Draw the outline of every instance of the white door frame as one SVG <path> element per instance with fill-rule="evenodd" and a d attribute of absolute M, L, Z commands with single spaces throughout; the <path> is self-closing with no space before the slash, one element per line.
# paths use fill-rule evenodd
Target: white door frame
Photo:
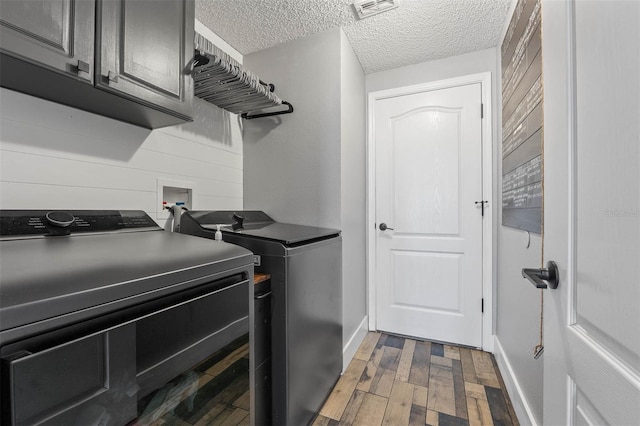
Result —
<path fill-rule="evenodd" d="M 483 107 L 482 134 L 482 184 L 484 200 L 488 201 L 483 222 L 483 235 L 482 254 L 483 258 L 482 277 L 482 290 L 484 302 L 484 309 L 482 333 L 482 349 L 493 353 L 494 335 L 493 325 L 494 321 L 494 289 L 493 268 L 494 214 L 498 207 L 494 205 L 493 160 L 493 131 L 491 73 L 486 72 L 448 79 L 368 93 L 367 111 L 367 143 L 366 147 L 367 163 L 367 231 L 366 236 L 367 254 L 366 258 L 367 268 L 367 294 L 368 328 L 372 331 L 376 329 L 376 263 L 375 191 L 375 106 L 377 101 L 388 98 L 476 83 L 481 83 L 481 94 Z"/>

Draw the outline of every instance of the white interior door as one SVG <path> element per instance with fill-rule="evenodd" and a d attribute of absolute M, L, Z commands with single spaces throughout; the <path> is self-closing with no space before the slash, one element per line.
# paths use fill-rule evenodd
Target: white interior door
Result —
<path fill-rule="evenodd" d="M 482 343 L 482 205 L 474 203 L 482 200 L 482 164 L 481 83 L 476 83 L 379 99 L 375 102 L 374 123 L 375 163 L 376 257 L 376 329 L 388 332 L 479 347 Z"/>
<path fill-rule="evenodd" d="M 640 1 L 571 1 L 564 2 L 546 1 L 542 7 L 545 99 L 544 112 L 544 258 L 558 262 L 561 282 L 556 290 L 545 290 L 544 425 L 639 425 L 640 421 L 640 161 Z"/>

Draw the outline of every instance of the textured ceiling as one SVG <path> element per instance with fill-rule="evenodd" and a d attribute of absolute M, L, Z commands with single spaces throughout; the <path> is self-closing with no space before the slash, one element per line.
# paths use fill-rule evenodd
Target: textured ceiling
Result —
<path fill-rule="evenodd" d="M 342 27 L 366 73 L 370 73 L 480 50 L 497 46 L 504 25 L 511 0 L 398 0 L 398 8 L 360 21 L 356 19 L 350 5 L 354 0 L 196 0 L 196 18 L 243 55 L 338 26 Z"/>

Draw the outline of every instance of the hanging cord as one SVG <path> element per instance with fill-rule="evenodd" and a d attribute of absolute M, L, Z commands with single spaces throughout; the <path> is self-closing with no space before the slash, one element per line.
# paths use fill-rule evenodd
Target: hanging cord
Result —
<path fill-rule="evenodd" d="M 539 336 L 540 336 L 538 345 L 535 346 L 533 350 L 533 358 L 537 359 L 543 354 L 544 350 L 543 338 L 544 320 L 544 293 L 543 289 L 540 289 L 540 325 Z M 545 264 L 544 263 L 544 179 L 542 182 L 542 206 L 543 218 L 541 226 L 541 237 L 542 241 L 541 250 L 541 265 Z M 542 148 L 543 160 L 542 167 L 544 171 L 544 142 Z"/>
<path fill-rule="evenodd" d="M 543 339 L 543 325 L 544 325 L 543 321 L 544 293 L 542 288 L 540 291 L 540 325 L 539 344 L 534 347 L 533 351 L 533 355 L 534 359 L 538 359 L 542 354 L 544 350 Z"/>
<path fill-rule="evenodd" d="M 533 358 L 537 359 L 541 356 L 544 351 L 543 337 L 544 319 L 544 290 L 540 288 L 540 312 L 539 335 L 539 343 L 534 347 L 533 352 Z M 541 256 L 544 260 L 544 244 L 542 244 Z M 542 259 L 541 264 L 544 261 Z"/>

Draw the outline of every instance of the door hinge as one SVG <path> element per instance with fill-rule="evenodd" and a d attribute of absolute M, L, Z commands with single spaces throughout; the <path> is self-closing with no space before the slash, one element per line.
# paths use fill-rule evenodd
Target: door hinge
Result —
<path fill-rule="evenodd" d="M 484 216 L 485 208 L 485 204 L 489 203 L 487 202 L 489 201 L 483 200 L 481 201 L 476 201 L 474 204 L 478 205 L 479 203 L 481 206 L 481 216 Z"/>
<path fill-rule="evenodd" d="M 484 313 L 484 298 L 482 298 L 481 301 L 481 313 Z"/>
<path fill-rule="evenodd" d="M 480 113 L 481 117 L 482 120 L 484 117 L 484 105 L 485 104 L 481 103 Z"/>

